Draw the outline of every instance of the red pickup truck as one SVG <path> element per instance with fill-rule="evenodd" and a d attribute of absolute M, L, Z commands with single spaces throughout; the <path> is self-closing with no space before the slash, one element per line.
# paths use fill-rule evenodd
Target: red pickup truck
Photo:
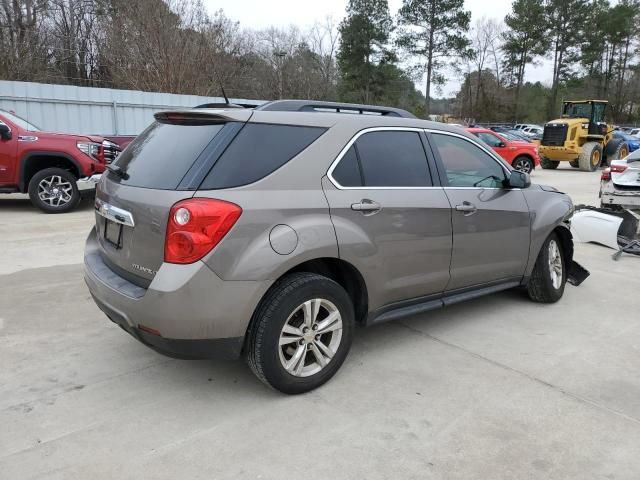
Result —
<path fill-rule="evenodd" d="M 11 112 L 0 110 L 0 193 L 28 193 L 32 203 L 46 213 L 62 213 L 70 211 L 76 207 L 81 197 L 78 183 L 104 171 L 107 164 L 114 160 L 121 149 L 118 145 L 101 137 L 44 132 L 32 124 Z"/>

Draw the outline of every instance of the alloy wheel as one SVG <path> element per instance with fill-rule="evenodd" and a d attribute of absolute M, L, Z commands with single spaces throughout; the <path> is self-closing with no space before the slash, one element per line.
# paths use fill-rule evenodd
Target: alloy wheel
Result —
<path fill-rule="evenodd" d="M 316 298 L 307 301 L 295 308 L 288 318 L 281 331 L 279 339 L 279 357 L 282 365 L 289 374 L 298 377 L 306 377 L 314 375 L 324 369 L 331 360 L 339 348 L 342 337 L 343 322 L 340 312 L 334 304 L 326 299 Z"/>
<path fill-rule="evenodd" d="M 550 240 L 548 248 L 549 270 L 553 286 L 556 290 L 560 288 L 562 284 L 563 274 L 563 270 L 562 257 L 559 246 L 555 240 Z"/>
<path fill-rule="evenodd" d="M 73 188 L 72 184 L 64 179 L 59 175 L 53 175 L 43 178 L 38 185 L 38 196 L 41 201 L 52 207 L 60 207 L 65 205 L 71 201 L 73 197 Z"/>
<path fill-rule="evenodd" d="M 526 159 L 520 158 L 516 158 L 513 163 L 512 165 L 514 169 L 525 173 L 531 173 L 532 168 L 530 162 Z"/>

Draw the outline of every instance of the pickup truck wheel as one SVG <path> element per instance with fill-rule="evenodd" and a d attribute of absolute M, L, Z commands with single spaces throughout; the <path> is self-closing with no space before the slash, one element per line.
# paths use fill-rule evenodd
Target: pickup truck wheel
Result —
<path fill-rule="evenodd" d="M 338 284 L 329 278 L 312 273 L 294 273 L 280 279 L 266 295 L 254 315 L 248 333 L 246 352 L 248 364 L 259 379 L 273 388 L 287 394 L 299 394 L 315 389 L 330 379 L 338 370 L 347 356 L 351 344 L 354 326 L 354 309 L 347 292 Z"/>
<path fill-rule="evenodd" d="M 562 249 L 562 245 L 557 235 L 553 232 L 545 241 L 540 251 L 527 287 L 529 296 L 534 301 L 542 303 L 553 303 L 558 301 L 563 295 L 567 277 L 567 271 L 564 253 Z"/>
<path fill-rule="evenodd" d="M 521 171 L 525 173 L 530 173 L 534 170 L 535 166 L 533 161 L 530 157 L 524 156 L 519 156 L 514 159 L 512 163 L 512 167 L 516 170 Z"/>
<path fill-rule="evenodd" d="M 553 161 L 545 157 L 541 157 L 541 167 L 544 169 L 557 169 L 559 165 L 560 161 Z"/>
<path fill-rule="evenodd" d="M 77 180 L 74 175 L 67 171 L 59 168 L 47 168 L 36 173 L 29 182 L 28 193 L 32 204 L 46 213 L 64 213 L 73 210 L 77 205 L 81 198 L 77 185 Z"/>

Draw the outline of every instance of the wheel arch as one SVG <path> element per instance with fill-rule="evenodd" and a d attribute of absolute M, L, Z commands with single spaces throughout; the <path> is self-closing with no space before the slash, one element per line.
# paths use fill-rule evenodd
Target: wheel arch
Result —
<path fill-rule="evenodd" d="M 69 171 L 78 179 L 81 175 L 82 169 L 77 160 L 67 154 L 59 152 L 39 151 L 33 151 L 26 154 L 21 158 L 20 165 L 19 188 L 21 193 L 26 193 L 31 179 L 38 171 L 48 168 L 61 168 Z"/>
<path fill-rule="evenodd" d="M 538 235 L 539 240 L 536 243 L 535 250 L 531 251 L 525 277 L 525 284 L 531 275 L 537 259 L 546 240 L 551 234 L 555 233 L 559 238 L 565 257 L 566 264 L 569 265 L 573 258 L 574 250 L 573 237 L 568 224 L 562 221 L 547 230 L 545 235 Z"/>
<path fill-rule="evenodd" d="M 342 259 L 334 257 L 320 257 L 306 260 L 292 267 L 278 277 L 261 297 L 254 311 L 258 311 L 261 303 L 278 282 L 282 278 L 289 274 L 302 272 L 315 273 L 331 279 L 343 287 L 351 299 L 353 304 L 356 322 L 361 324 L 366 320 L 369 304 L 367 287 L 364 278 L 357 268 L 350 263 Z M 249 332 L 254 319 L 252 318 L 247 327 L 246 333 Z"/>

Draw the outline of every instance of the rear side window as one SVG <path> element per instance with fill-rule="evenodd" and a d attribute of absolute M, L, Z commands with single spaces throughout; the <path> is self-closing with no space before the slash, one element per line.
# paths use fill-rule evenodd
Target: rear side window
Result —
<path fill-rule="evenodd" d="M 218 189 L 235 187 L 250 184 L 263 178 L 281 167 L 301 152 L 321 136 L 327 130 L 323 128 L 268 124 L 249 123 L 244 127 L 215 164 L 201 185 L 200 189 Z"/>
<path fill-rule="evenodd" d="M 126 180 L 111 174 L 110 179 L 121 184 L 138 187 L 160 189 L 176 189 L 181 180 L 201 153 L 223 128 L 225 124 L 184 125 L 155 122 L 141 134 L 120 154 L 115 164 L 127 173 Z"/>
<path fill-rule="evenodd" d="M 363 186 L 363 181 L 362 174 L 356 152 L 355 146 L 351 146 L 334 169 L 332 173 L 333 178 L 343 187 L 358 187 Z"/>
<path fill-rule="evenodd" d="M 355 144 L 360 161 L 365 184 L 368 187 L 419 187 L 432 185 L 428 169 L 427 158 L 418 132 L 402 131 L 378 131 L 367 133 L 358 138 Z"/>

